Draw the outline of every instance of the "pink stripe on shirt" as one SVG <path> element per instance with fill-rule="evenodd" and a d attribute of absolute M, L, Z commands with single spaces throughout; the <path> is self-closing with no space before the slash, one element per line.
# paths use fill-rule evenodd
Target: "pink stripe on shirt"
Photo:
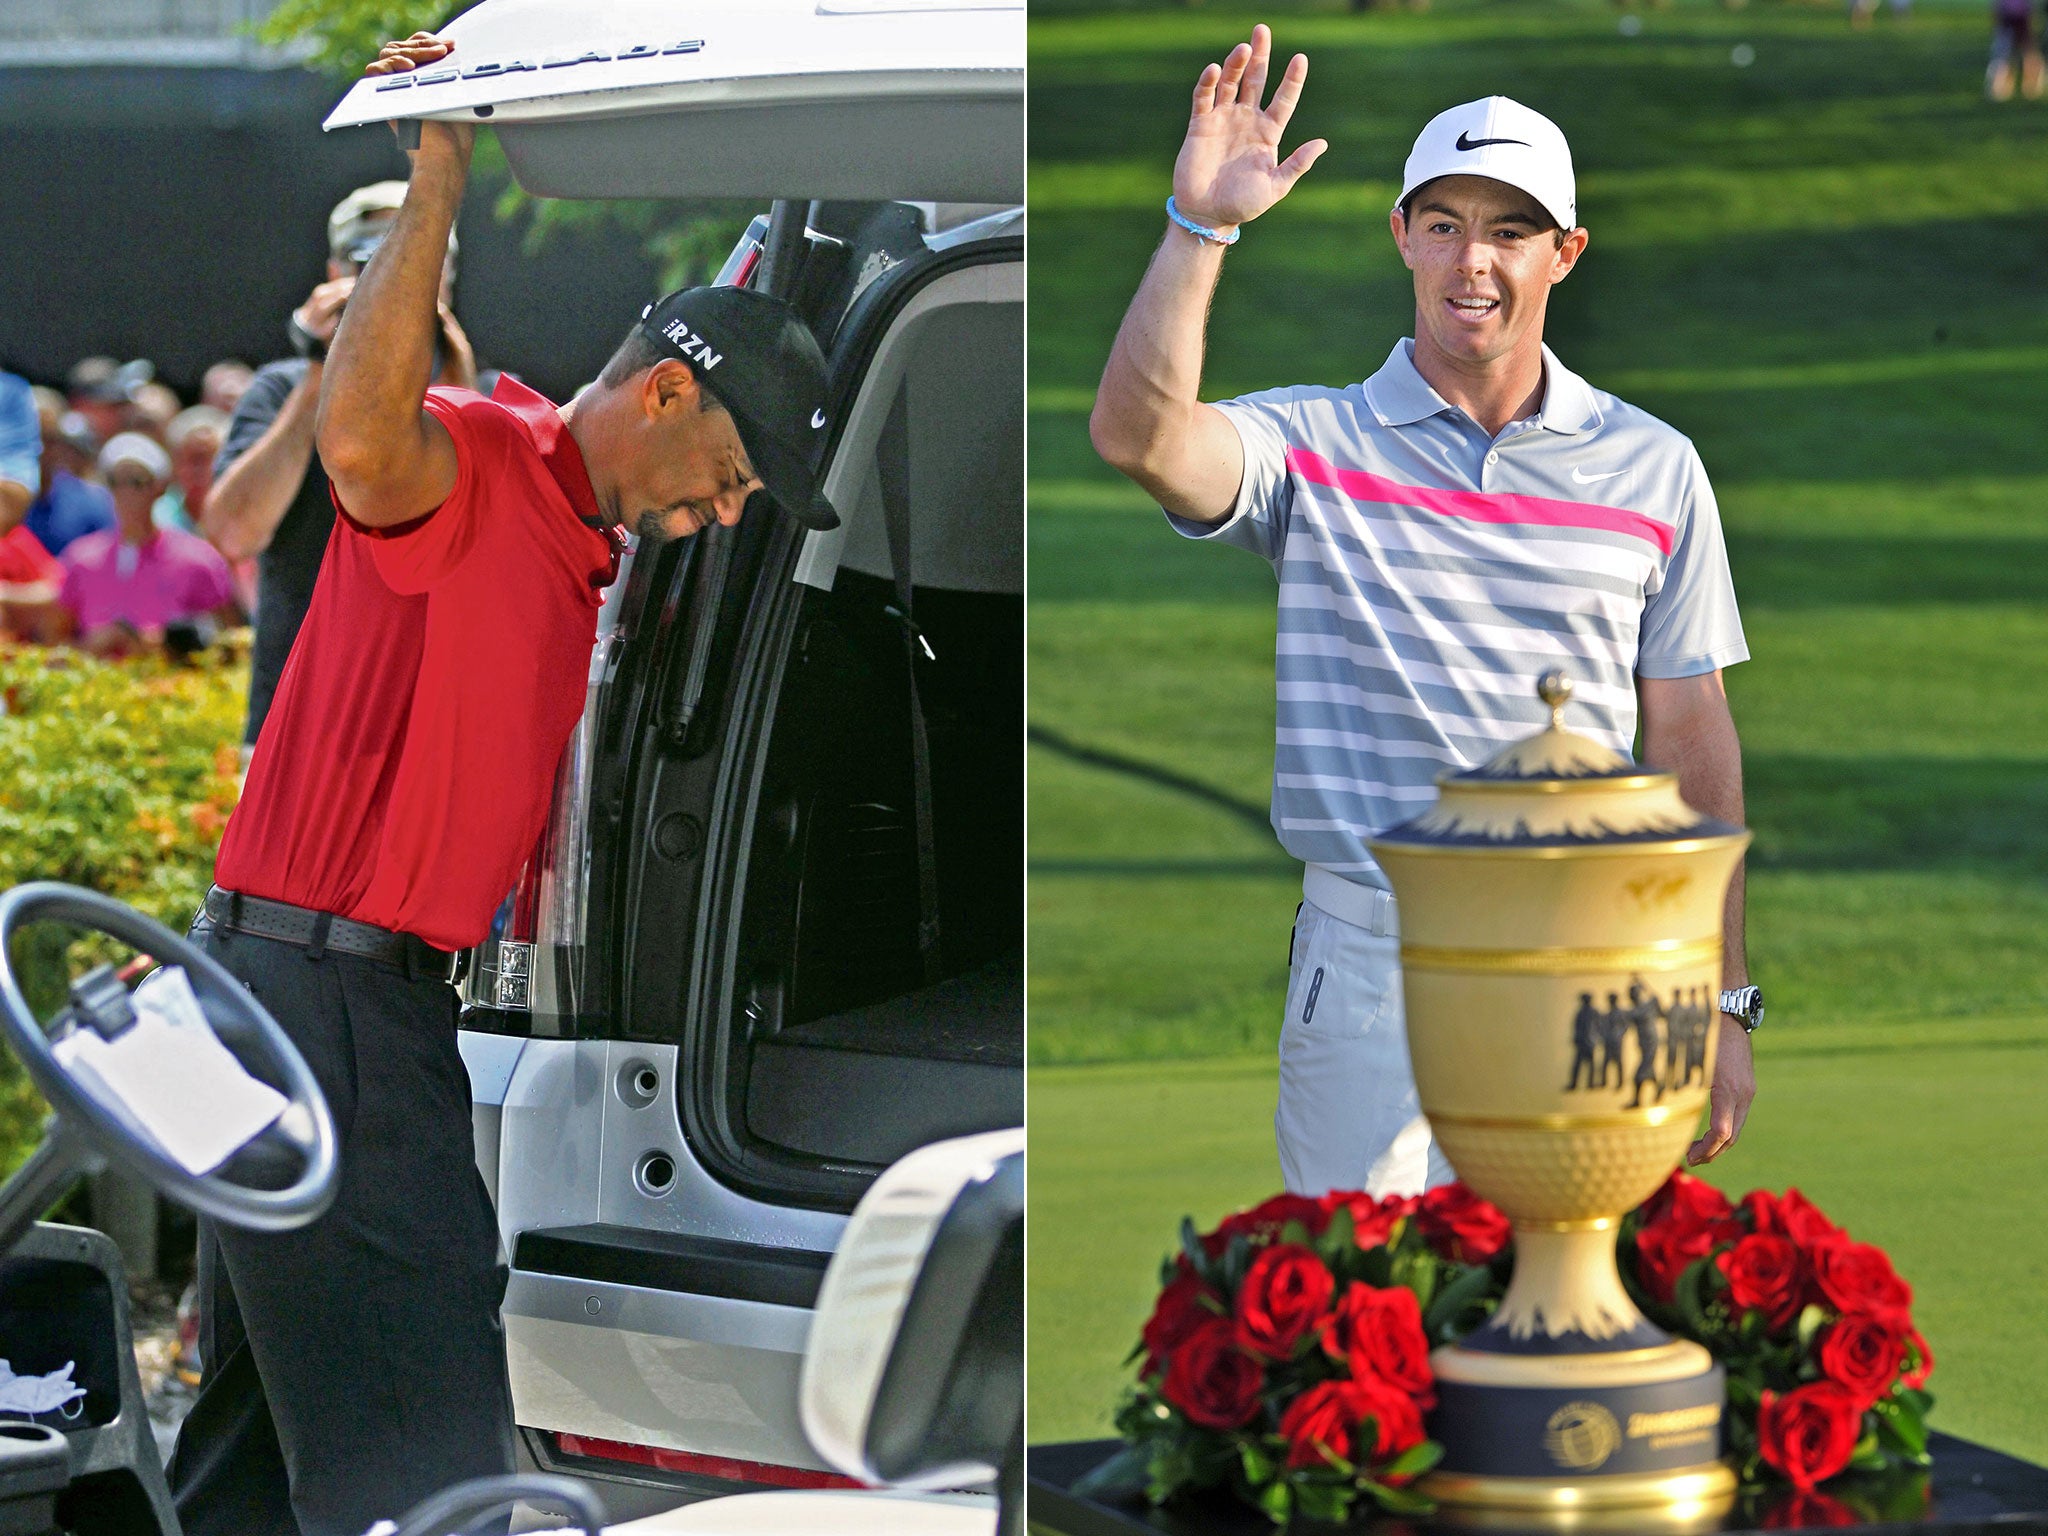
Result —
<path fill-rule="evenodd" d="M 1411 507 L 1476 522 L 1598 529 L 1624 533 L 1654 544 L 1662 554 L 1670 555 L 1675 537 L 1674 527 L 1629 509 L 1516 494 L 1488 493 L 1406 485 L 1365 471 L 1339 468 L 1310 450 L 1290 446 L 1286 457 L 1289 470 L 1312 482 L 1336 489 L 1357 502 Z"/>

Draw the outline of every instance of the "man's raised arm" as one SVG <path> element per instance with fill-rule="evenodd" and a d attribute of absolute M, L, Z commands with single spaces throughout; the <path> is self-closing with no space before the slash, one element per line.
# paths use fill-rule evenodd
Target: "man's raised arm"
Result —
<path fill-rule="evenodd" d="M 459 472 L 455 447 L 445 427 L 423 410 L 439 330 L 438 299 L 448 240 L 461 199 L 474 140 L 473 125 L 423 122 L 406 198 L 386 239 L 355 285 L 327 358 L 318 414 L 317 443 L 323 465 L 349 515 L 367 526 L 389 526 L 430 513 L 451 495 Z M 454 46 L 424 33 L 386 46 L 366 74 L 397 73 L 437 61 Z"/>
<path fill-rule="evenodd" d="M 1117 334 L 1091 414 L 1090 438 L 1103 459 L 1133 479 L 1170 511 L 1196 521 L 1217 522 L 1229 515 L 1245 468 L 1241 440 L 1224 415 L 1198 400 L 1206 321 L 1226 246 L 1171 222 Z M 1184 219 L 1226 238 L 1281 199 L 1328 145 L 1312 139 L 1282 163 L 1277 156 L 1281 135 L 1298 102 L 1308 65 L 1304 54 L 1291 59 L 1267 109 L 1260 105 L 1268 75 L 1272 34 L 1262 24 L 1219 65 L 1206 66 L 1195 86 L 1189 127 L 1174 170 L 1174 205 Z"/>

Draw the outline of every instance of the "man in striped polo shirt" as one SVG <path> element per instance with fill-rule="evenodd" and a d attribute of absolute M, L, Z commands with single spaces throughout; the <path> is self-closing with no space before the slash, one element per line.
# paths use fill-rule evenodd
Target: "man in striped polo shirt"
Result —
<path fill-rule="evenodd" d="M 1283 196 L 1328 146 L 1313 139 L 1282 161 L 1277 150 L 1308 71 L 1297 54 L 1263 109 L 1272 40 L 1264 26 L 1198 79 L 1162 243 L 1119 330 L 1090 420 L 1097 451 L 1158 499 L 1178 533 L 1255 550 L 1278 575 L 1277 744 L 1272 820 L 1284 846 L 1307 865 L 1282 1039 L 1276 1137 L 1289 1189 L 1415 1192 L 1452 1176 L 1419 1111 L 1403 1034 L 1395 902 L 1365 840 L 1429 805 L 1438 773 L 1474 766 L 1547 722 L 1533 679 L 1555 665 L 1575 681 L 1573 728 L 1628 754 L 1641 719 L 1644 761 L 1676 771 L 1688 802 L 1731 823 L 1743 821 L 1739 747 L 1720 670 L 1747 657 L 1713 495 L 1693 445 L 1674 429 L 1580 380 L 1542 344 L 1547 295 L 1584 253 L 1569 148 L 1554 123 L 1500 96 L 1450 109 L 1425 126 L 1408 160 L 1391 233 L 1415 280 L 1415 330 L 1362 385 L 1283 387 L 1211 405 L 1197 400 L 1207 313 L 1228 244 Z M 1708 1129 L 1687 1155 L 1701 1164 L 1735 1141 L 1755 1090 L 1748 1031 L 1761 1010 L 1753 989 L 1725 999 L 1720 1034 Z M 1724 986 L 1747 989 L 1739 870 L 1726 909 Z"/>

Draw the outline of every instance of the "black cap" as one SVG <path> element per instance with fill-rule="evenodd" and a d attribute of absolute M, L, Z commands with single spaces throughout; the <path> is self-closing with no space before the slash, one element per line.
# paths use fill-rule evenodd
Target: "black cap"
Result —
<path fill-rule="evenodd" d="M 669 295 L 644 310 L 640 327 L 670 354 L 687 363 L 729 411 L 757 475 L 776 501 L 809 528 L 830 529 L 840 524 L 836 512 L 817 489 L 816 469 L 826 434 L 826 368 L 815 336 L 786 303 L 745 289 L 727 286 L 684 289 Z"/>

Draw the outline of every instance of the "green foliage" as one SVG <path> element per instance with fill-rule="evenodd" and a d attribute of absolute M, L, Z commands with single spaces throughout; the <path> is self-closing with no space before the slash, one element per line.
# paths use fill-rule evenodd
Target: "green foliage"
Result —
<path fill-rule="evenodd" d="M 309 45 L 311 67 L 343 80 L 354 79 L 386 41 L 405 38 L 417 31 L 436 31 L 474 4 L 473 0 L 351 0 L 284 0 L 257 29 L 259 39 L 274 46 Z"/>
<path fill-rule="evenodd" d="M 102 891 L 181 933 L 204 896 L 223 828 L 238 796 L 238 747 L 246 706 L 246 656 L 228 651 L 198 666 L 174 666 L 158 659 L 105 663 L 68 651 L 0 647 L 0 891 L 31 880 L 55 880 Z M 38 924 L 19 935 L 10 958 L 29 1000 L 44 1016 L 60 1004 L 78 961 L 100 956 L 63 929 Z M 11 1054 L 0 1052 L 0 1174 L 11 1171 L 35 1144 L 46 1110 Z"/>

